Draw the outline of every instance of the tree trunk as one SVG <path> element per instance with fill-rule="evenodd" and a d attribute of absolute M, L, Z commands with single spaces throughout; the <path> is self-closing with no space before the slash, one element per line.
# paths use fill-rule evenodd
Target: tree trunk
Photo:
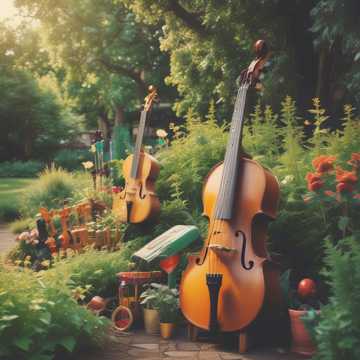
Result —
<path fill-rule="evenodd" d="M 124 110 L 122 106 L 116 106 L 115 113 L 115 126 L 119 126 L 123 124 L 125 121 L 125 119 Z"/>
<path fill-rule="evenodd" d="M 28 129 L 25 134 L 23 143 L 24 145 L 24 158 L 27 160 L 31 159 L 34 138 L 33 133 L 34 132 L 29 129 Z"/>
<path fill-rule="evenodd" d="M 103 113 L 99 115 L 98 120 L 98 124 L 99 128 L 102 133 L 103 137 L 103 139 L 107 140 L 110 134 L 110 124 L 106 113 Z"/>

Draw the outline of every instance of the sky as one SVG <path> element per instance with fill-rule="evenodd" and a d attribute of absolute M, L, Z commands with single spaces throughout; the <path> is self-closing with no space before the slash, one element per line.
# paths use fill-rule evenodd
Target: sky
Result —
<path fill-rule="evenodd" d="M 17 12 L 17 10 L 14 5 L 14 0 L 0 0 L 0 20 L 3 20 L 7 18 L 13 18 L 16 16 Z"/>

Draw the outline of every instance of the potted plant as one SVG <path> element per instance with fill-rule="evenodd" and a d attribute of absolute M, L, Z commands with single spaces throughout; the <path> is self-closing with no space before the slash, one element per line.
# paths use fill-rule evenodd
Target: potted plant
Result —
<path fill-rule="evenodd" d="M 144 321 L 144 325 L 146 333 L 154 335 L 159 333 L 160 329 L 160 322 L 158 308 L 158 297 L 157 290 L 154 286 L 153 282 L 140 296 L 141 304 L 144 305 L 143 310 Z"/>
<path fill-rule="evenodd" d="M 287 301 L 291 328 L 292 340 L 291 351 L 303 355 L 312 356 L 316 351 L 316 347 L 311 338 L 311 336 L 307 325 L 314 321 L 314 317 L 319 313 L 320 303 L 316 298 L 316 287 L 315 282 L 311 279 L 306 278 L 301 280 L 298 285 L 296 290 L 292 290 L 290 287 L 290 269 L 282 275 L 281 282 L 281 286 L 284 292 L 284 297 Z"/>
<path fill-rule="evenodd" d="M 169 288 L 167 285 L 156 284 L 158 283 L 152 283 L 148 289 L 143 292 L 140 296 L 142 300 L 141 304 L 145 305 L 144 310 L 144 323 L 146 332 L 153 334 L 158 333 L 160 328 L 161 336 L 165 339 L 170 338 L 173 332 L 174 327 L 179 315 L 179 305 L 178 290 Z"/>
<path fill-rule="evenodd" d="M 160 332 L 163 339 L 169 339 L 172 335 L 174 331 L 176 323 L 179 317 L 179 295 L 178 290 L 170 288 L 165 285 L 155 284 L 155 288 L 157 289 L 158 299 L 158 305 L 160 321 Z"/>

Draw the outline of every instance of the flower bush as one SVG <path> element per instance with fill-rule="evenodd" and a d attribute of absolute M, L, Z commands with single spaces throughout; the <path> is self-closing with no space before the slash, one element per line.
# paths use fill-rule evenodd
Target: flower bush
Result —
<path fill-rule="evenodd" d="M 304 198 L 307 202 L 311 201 L 317 203 L 323 218 L 323 224 L 329 231 L 329 235 L 337 239 L 345 237 L 360 228 L 357 219 L 359 214 L 360 196 L 360 184 L 359 180 L 360 168 L 360 153 L 352 153 L 350 158 L 344 165 L 336 164 L 336 156 L 318 156 L 311 162 L 316 172 L 310 172 L 306 175 L 308 190 L 311 192 Z M 337 235 L 336 227 L 332 226 L 335 222 L 341 233 Z"/>

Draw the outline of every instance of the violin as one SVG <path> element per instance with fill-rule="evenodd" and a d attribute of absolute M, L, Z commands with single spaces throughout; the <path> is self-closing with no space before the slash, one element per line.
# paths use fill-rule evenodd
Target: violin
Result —
<path fill-rule="evenodd" d="M 252 61 L 249 67 L 241 73 L 240 82 L 234 109 L 224 161 L 213 168 L 205 180 L 202 197 L 205 215 L 209 218 L 208 236 L 199 255 L 189 258 L 188 264 L 182 275 L 180 286 L 180 306 L 185 317 L 194 326 L 213 332 L 222 331 L 226 332 L 242 330 L 253 322 L 263 307 L 272 287 L 279 289 L 272 271 L 268 271 L 270 259 L 266 250 L 267 224 L 276 217 L 279 195 L 279 187 L 277 179 L 266 169 L 244 154 L 241 143 L 245 102 L 248 89 L 258 83 L 260 74 L 268 55 L 267 47 L 264 41 L 260 40 L 255 45 L 256 59 Z"/>
<path fill-rule="evenodd" d="M 141 112 L 141 115 L 134 153 L 126 158 L 122 168 L 125 181 L 125 188 L 119 193 L 113 195 L 113 212 L 121 222 L 140 223 L 157 216 L 160 210 L 160 202 L 155 192 L 155 182 L 160 170 L 160 165 L 156 159 L 143 151 L 142 144 L 147 116 L 152 107 L 153 103 L 158 101 L 157 92 L 155 86 L 149 86 L 149 94 L 145 99 L 144 108 Z"/>

